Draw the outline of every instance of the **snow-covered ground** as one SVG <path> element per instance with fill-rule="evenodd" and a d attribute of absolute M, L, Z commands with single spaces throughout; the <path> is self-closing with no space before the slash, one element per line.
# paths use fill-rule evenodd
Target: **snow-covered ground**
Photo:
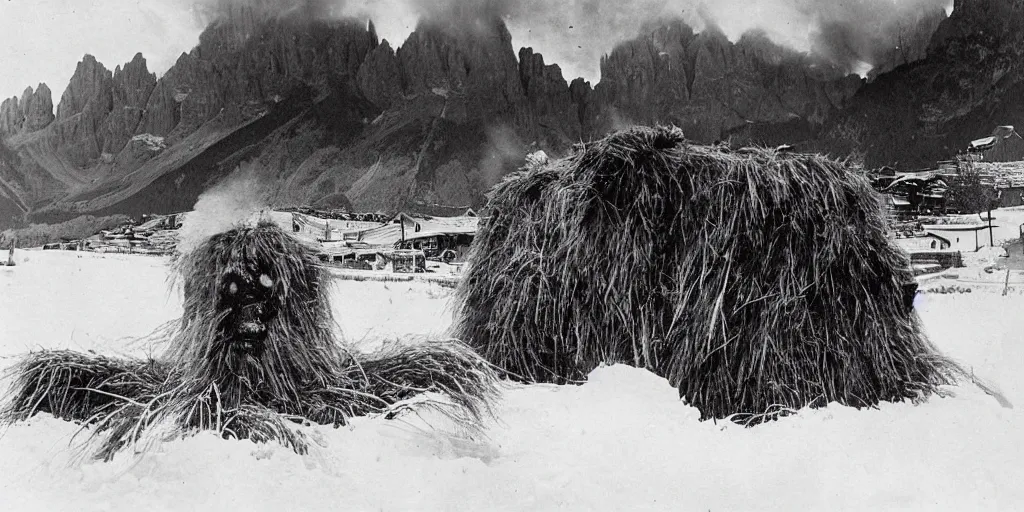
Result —
<path fill-rule="evenodd" d="M 467 439 L 431 416 L 390 421 L 364 417 L 345 428 L 315 427 L 323 445 L 304 458 L 276 445 L 221 440 L 210 433 L 164 444 L 142 459 L 124 455 L 110 463 L 80 462 L 71 439 L 78 426 L 42 415 L 10 428 L 0 436 L 0 510 L 163 510 L 827 510 L 1024 510 L 1024 329 L 1024 286 L 1003 295 L 1004 281 L 975 267 L 963 271 L 974 280 L 972 294 L 921 294 L 916 302 L 928 332 L 938 346 L 1002 390 L 1018 408 L 1006 410 L 972 384 L 950 388 L 951 397 L 934 397 L 924 404 L 885 404 L 876 410 L 857 410 L 834 405 L 750 429 L 724 423 L 698 422 L 698 411 L 681 403 L 665 380 L 626 365 L 601 368 L 583 386 L 511 385 L 502 393 L 496 421 L 487 426 L 485 438 Z M 180 315 L 179 292 L 168 292 L 166 261 L 155 257 L 22 251 L 16 268 L 0 268 L 0 367 L 10 364 L 9 356 L 37 348 L 62 348 L 143 355 L 148 347 L 129 338 L 141 336 Z M 451 320 L 448 304 L 452 290 L 422 281 L 394 283 L 338 280 L 332 299 L 344 335 L 369 347 L 382 337 L 416 334 L 441 335 Z"/>

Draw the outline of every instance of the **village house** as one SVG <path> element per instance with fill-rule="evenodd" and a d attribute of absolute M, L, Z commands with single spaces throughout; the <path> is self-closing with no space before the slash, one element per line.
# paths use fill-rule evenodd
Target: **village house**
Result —
<path fill-rule="evenodd" d="M 316 217 L 310 214 L 291 212 L 291 230 L 294 235 L 308 241 L 329 241 L 344 240 L 346 234 L 367 230 L 380 226 L 381 222 L 362 220 L 333 219 Z"/>
<path fill-rule="evenodd" d="M 942 213 L 948 211 L 946 196 L 962 166 L 966 165 L 977 171 L 980 183 L 995 189 L 999 207 L 1024 206 L 1024 138 L 1011 125 L 997 126 L 989 136 L 971 141 L 964 152 L 954 160 L 937 162 L 936 168 L 911 172 L 898 173 L 887 167 L 872 171 L 869 176 L 875 189 L 887 196 L 886 204 L 888 209 L 895 214 L 927 213 Z"/>
<path fill-rule="evenodd" d="M 1013 126 L 1008 125 L 996 127 L 990 136 L 971 141 L 967 152 L 977 157 L 979 161 L 990 162 L 1019 162 L 1024 161 L 1024 139 L 1015 130 Z"/>
<path fill-rule="evenodd" d="M 909 253 L 931 251 L 937 250 L 941 251 L 949 249 L 952 245 L 949 239 L 931 232 L 922 235 L 909 237 L 899 236 L 896 237 L 897 245 Z"/>
<path fill-rule="evenodd" d="M 408 268 L 412 271 L 424 271 L 426 259 L 455 263 L 464 262 L 477 230 L 479 219 L 472 209 L 460 210 L 461 215 L 448 217 L 402 212 L 382 222 L 364 220 L 319 218 L 311 211 L 290 211 L 290 227 L 293 234 L 309 242 L 318 244 L 321 250 L 319 256 L 322 261 L 343 267 L 371 270 L 381 270 L 389 264 L 397 271 Z M 281 223 L 283 219 L 276 218 L 279 212 L 275 212 L 275 222 Z"/>
<path fill-rule="evenodd" d="M 405 231 L 402 238 L 397 244 L 398 248 L 422 250 L 427 258 L 443 260 L 447 262 L 460 262 L 465 261 L 469 248 L 478 229 L 479 219 L 471 209 L 468 214 L 456 217 L 432 217 L 424 216 L 416 218 L 403 213 L 400 221 L 404 226 L 407 221 L 413 221 L 413 232 Z"/>
<path fill-rule="evenodd" d="M 926 212 L 930 211 L 941 212 L 945 207 L 945 195 L 948 189 L 947 177 L 945 177 L 937 171 L 919 171 L 917 172 L 900 174 L 880 191 L 891 197 L 890 208 L 896 211 Z"/>

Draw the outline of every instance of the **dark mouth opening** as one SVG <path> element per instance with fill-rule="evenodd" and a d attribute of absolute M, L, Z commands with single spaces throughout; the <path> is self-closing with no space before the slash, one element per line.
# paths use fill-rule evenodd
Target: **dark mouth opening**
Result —
<path fill-rule="evenodd" d="M 235 350 L 251 354 L 257 353 L 261 352 L 266 336 L 266 332 L 265 327 L 261 324 L 245 324 L 240 327 L 235 335 L 230 341 L 231 348 Z"/>
<path fill-rule="evenodd" d="M 247 352 L 253 352 L 257 345 L 258 340 L 252 339 L 247 339 L 243 338 L 233 345 L 238 349 Z"/>

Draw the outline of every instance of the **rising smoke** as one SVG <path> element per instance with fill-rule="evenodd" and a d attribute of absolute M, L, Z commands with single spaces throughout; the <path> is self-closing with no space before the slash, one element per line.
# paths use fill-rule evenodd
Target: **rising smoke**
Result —
<path fill-rule="evenodd" d="M 188 253 L 212 235 L 229 230 L 240 225 L 252 224 L 259 220 L 269 209 L 271 189 L 262 183 L 253 164 L 243 164 L 235 172 L 200 195 L 192 211 L 187 214 L 179 231 L 178 251 Z"/>
<path fill-rule="evenodd" d="M 483 187 L 489 188 L 499 182 L 509 169 L 513 169 L 521 165 L 526 155 L 525 146 L 512 127 L 504 125 L 489 126 L 486 131 L 487 141 L 483 155 L 478 165 Z"/>

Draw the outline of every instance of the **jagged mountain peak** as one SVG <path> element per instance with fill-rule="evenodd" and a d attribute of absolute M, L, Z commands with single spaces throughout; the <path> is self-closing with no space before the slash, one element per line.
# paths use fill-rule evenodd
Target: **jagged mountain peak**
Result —
<path fill-rule="evenodd" d="M 102 101 L 101 97 L 109 86 L 112 75 L 110 71 L 91 54 L 85 54 L 82 59 L 77 65 L 74 73 L 57 106 L 56 116 L 58 120 L 65 119 L 82 112 L 91 101 Z"/>
<path fill-rule="evenodd" d="M 392 207 L 412 201 L 480 203 L 485 189 L 507 171 L 517 168 L 529 148 L 543 149 L 552 154 L 628 121 L 688 123 L 690 135 L 698 139 L 716 139 L 743 117 L 725 113 L 725 95 L 739 84 L 764 81 L 771 68 L 746 69 L 732 54 L 731 43 L 714 29 L 697 34 L 682 23 L 664 24 L 611 52 L 602 66 L 606 77 L 593 87 L 585 80 L 563 76 L 561 68 L 531 49 L 514 50 L 510 32 L 500 15 L 458 2 L 445 15 L 425 18 L 398 49 L 379 39 L 371 22 L 309 17 L 300 9 L 273 9 L 271 3 L 227 2 L 227 6 L 201 35 L 198 47 L 180 57 L 159 81 L 149 72 L 141 55 L 110 73 L 92 58 L 80 64 L 49 136 L 61 157 L 83 171 L 108 177 L 94 185 L 97 191 L 70 189 L 59 207 L 86 211 L 153 206 L 160 197 L 195 193 L 204 176 L 220 176 L 241 159 L 256 159 L 268 175 L 283 178 L 282 198 L 315 200 L 322 195 L 345 195 L 356 207 Z M 803 115 L 814 115 L 813 100 L 799 100 L 790 107 Z M 785 108 L 747 112 L 770 120 Z M 759 96 L 787 95 L 771 83 Z M 132 197 L 151 197 L 149 204 L 134 204 Z M 646 56 L 638 65 L 629 50 Z M 726 75 L 713 78 L 723 65 Z"/>
<path fill-rule="evenodd" d="M 35 89 L 30 86 L 24 90 L 20 99 L 16 96 L 4 100 L 0 105 L 0 138 L 21 133 L 31 133 L 46 127 L 54 119 L 52 94 L 48 86 L 44 83 L 39 83 Z"/>
<path fill-rule="evenodd" d="M 322 2 L 234 2 L 202 33 L 198 47 L 183 55 L 158 81 L 140 55 L 111 72 L 87 58 L 77 68 L 72 92 L 43 131 L 45 137 L 7 139 L 26 169 L 44 168 L 50 178 L 25 177 L 10 187 L 33 219 L 53 219 L 74 212 L 112 213 L 187 208 L 205 188 L 246 160 L 266 178 L 275 180 L 280 202 L 311 203 L 328 196 L 362 210 L 398 209 L 423 203 L 480 205 L 485 190 L 506 172 L 519 167 L 526 153 L 539 149 L 556 156 L 575 143 L 633 123 L 673 123 L 695 141 L 826 141 L 821 148 L 845 156 L 848 145 L 830 143 L 824 133 L 884 135 L 891 120 L 891 102 L 876 108 L 850 107 L 862 97 L 896 97 L 906 105 L 919 105 L 921 97 L 935 104 L 913 109 L 910 119 L 948 107 L 984 109 L 986 102 L 938 104 L 926 89 L 958 91 L 945 81 L 960 77 L 930 74 L 932 63 L 916 62 L 881 75 L 872 86 L 834 65 L 776 45 L 763 33 L 748 33 L 733 42 L 713 26 L 697 32 L 678 19 L 647 25 L 637 37 L 619 44 L 601 60 L 601 80 L 593 85 L 580 78 L 563 76 L 562 69 L 531 48 L 514 49 L 509 29 L 497 13 L 456 1 L 445 15 L 425 18 L 399 47 L 380 39 L 372 22 L 317 15 Z M 985 46 L 944 21 L 945 35 L 931 38 L 938 53 L 955 62 Z M 977 92 L 1016 73 L 1006 51 L 985 53 L 1011 63 L 1006 66 L 973 64 L 977 89 L 964 97 L 997 98 Z M 23 101 L 15 98 L 0 104 L 0 131 L 24 133 Z M 856 130 L 832 129 L 850 116 L 869 119 Z M 976 13 L 970 17 L 975 33 L 984 23 Z M 1013 12 L 989 8 L 990 15 L 1007 16 Z"/>

